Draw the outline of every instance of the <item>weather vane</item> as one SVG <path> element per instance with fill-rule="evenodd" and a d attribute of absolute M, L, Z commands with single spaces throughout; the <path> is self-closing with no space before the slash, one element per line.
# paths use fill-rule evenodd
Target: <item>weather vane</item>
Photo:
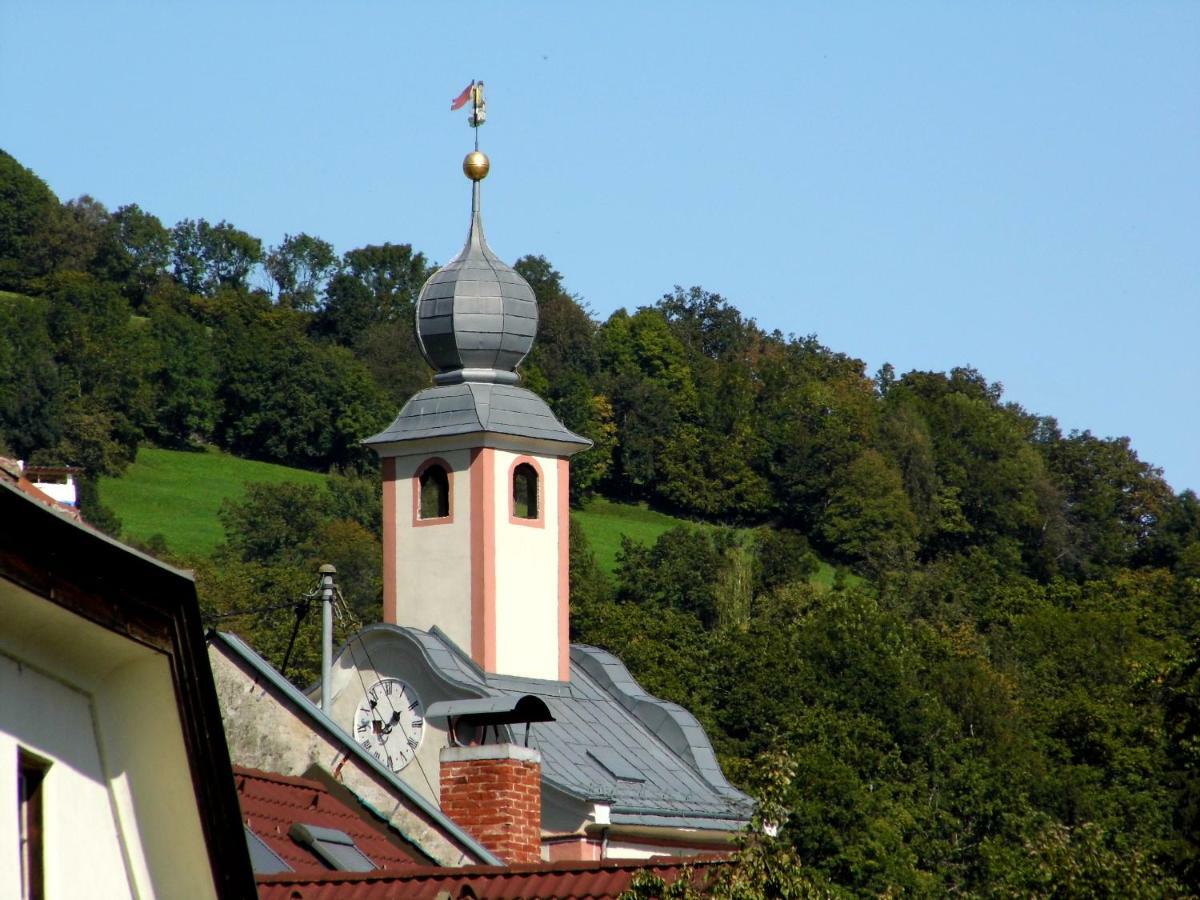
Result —
<path fill-rule="evenodd" d="M 475 148 L 477 152 L 479 143 L 478 128 L 486 122 L 486 102 L 484 96 L 484 82 L 473 80 L 452 102 L 450 111 L 456 111 L 471 101 L 471 110 L 468 115 L 468 123 L 475 131 Z"/>
<path fill-rule="evenodd" d="M 463 164 L 463 171 L 476 185 L 476 199 L 478 184 L 487 174 L 490 167 L 490 162 L 485 154 L 479 150 L 479 127 L 486 122 L 486 102 L 484 98 L 484 82 L 474 80 L 452 101 L 451 112 L 460 109 L 470 101 L 472 106 L 467 121 L 475 132 L 475 149 L 465 157 Z"/>

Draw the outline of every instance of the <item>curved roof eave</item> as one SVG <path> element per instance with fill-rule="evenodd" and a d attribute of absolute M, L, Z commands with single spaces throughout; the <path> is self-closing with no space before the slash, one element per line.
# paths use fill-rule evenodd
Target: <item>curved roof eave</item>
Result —
<path fill-rule="evenodd" d="M 363 445 L 376 446 L 434 438 L 475 434 L 498 434 L 558 444 L 573 452 L 592 446 L 591 440 L 567 430 L 544 401 L 530 390 L 513 385 L 461 382 L 427 388 L 412 397 L 401 409 L 395 420 L 385 430 L 363 440 Z"/>
<path fill-rule="evenodd" d="M 677 755 L 689 761 L 701 776 L 716 790 L 731 797 L 746 798 L 744 794 L 727 781 L 721 769 L 712 746 L 698 720 L 689 712 L 677 704 L 662 700 L 646 692 L 617 657 L 605 650 L 585 644 L 571 644 L 571 659 L 613 694 L 628 711 L 666 742 Z"/>

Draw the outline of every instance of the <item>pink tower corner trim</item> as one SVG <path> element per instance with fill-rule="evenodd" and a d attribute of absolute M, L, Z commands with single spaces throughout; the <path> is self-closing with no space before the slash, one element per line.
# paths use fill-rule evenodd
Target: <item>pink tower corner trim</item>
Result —
<path fill-rule="evenodd" d="M 558 617 L 559 653 L 559 680 L 567 682 L 570 676 L 569 617 L 570 613 L 569 602 L 570 587 L 569 572 L 569 533 L 570 529 L 569 490 L 569 462 L 565 457 L 557 460 L 557 480 L 558 556 Z"/>
<path fill-rule="evenodd" d="M 382 527 L 383 563 L 383 621 L 392 624 L 398 624 L 397 542 L 396 457 L 385 457 L 382 462 Z"/>
<path fill-rule="evenodd" d="M 472 451 L 469 465 L 471 484 L 471 658 L 486 671 L 496 671 L 496 629 L 495 542 L 494 451 L 490 448 L 477 448 Z"/>

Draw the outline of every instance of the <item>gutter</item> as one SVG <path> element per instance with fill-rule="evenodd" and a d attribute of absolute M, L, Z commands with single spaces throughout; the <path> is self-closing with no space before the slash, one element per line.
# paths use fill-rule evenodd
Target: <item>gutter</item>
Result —
<path fill-rule="evenodd" d="M 749 820 L 749 816 L 736 813 L 680 810 L 664 810 L 660 808 L 617 805 L 611 805 L 611 813 L 618 815 L 642 815 L 653 816 L 657 818 L 690 818 L 735 821 L 744 823 Z"/>

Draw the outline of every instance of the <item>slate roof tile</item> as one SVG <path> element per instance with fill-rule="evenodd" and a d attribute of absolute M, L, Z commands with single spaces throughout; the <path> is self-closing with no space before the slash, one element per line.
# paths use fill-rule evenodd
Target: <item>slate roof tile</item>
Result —
<path fill-rule="evenodd" d="M 479 697 L 535 695 L 545 703 L 555 720 L 532 725 L 527 743 L 541 752 L 543 782 L 547 787 L 583 801 L 605 800 L 615 812 L 666 817 L 659 824 L 678 824 L 673 817 L 700 818 L 719 823 L 716 827 L 731 831 L 739 829 L 750 817 L 753 802 L 724 779 L 709 741 L 694 718 L 682 708 L 647 695 L 616 657 L 595 647 L 571 645 L 569 682 L 482 673 L 444 633 L 382 623 L 367 627 L 363 634 L 382 641 L 401 637 L 420 650 L 437 675 L 459 690 Z M 645 776 L 642 782 L 619 779 L 587 752 L 606 748 L 626 759 Z M 524 725 L 504 726 L 510 740 L 524 745 L 526 736 Z"/>
<path fill-rule="evenodd" d="M 526 389 L 510 385 L 478 383 L 462 383 L 437 386 L 421 391 L 408 401 L 388 428 L 363 442 L 369 445 L 381 444 L 446 435 L 486 432 L 536 438 L 589 447 L 590 441 L 571 432 L 558 421 L 544 401 Z"/>

